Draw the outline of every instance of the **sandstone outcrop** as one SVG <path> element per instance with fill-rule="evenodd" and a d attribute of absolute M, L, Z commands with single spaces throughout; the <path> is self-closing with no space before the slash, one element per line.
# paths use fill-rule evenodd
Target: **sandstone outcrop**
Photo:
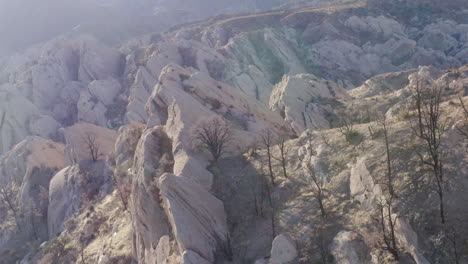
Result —
<path fill-rule="evenodd" d="M 330 128 L 330 123 L 327 119 L 327 114 L 333 112 L 333 104 L 337 104 L 337 99 L 345 100 L 350 98 L 346 91 L 335 83 L 318 78 L 313 75 L 303 74 L 300 75 L 283 77 L 282 81 L 275 86 L 270 98 L 270 108 L 274 111 L 280 113 L 290 125 L 296 134 L 300 134 L 308 129 L 314 130 L 319 129 Z"/>
<path fill-rule="evenodd" d="M 111 173 L 108 168 L 106 162 L 102 161 L 92 162 L 88 161 L 67 167 L 55 174 L 50 182 L 49 191 L 49 203 L 47 215 L 48 219 L 48 227 L 49 239 L 56 237 L 64 230 L 64 224 L 69 218 L 73 217 L 86 202 L 97 198 L 100 192 L 100 188 L 105 182 L 109 180 L 109 173 Z"/>
<path fill-rule="evenodd" d="M 166 236 L 170 236 L 170 226 L 163 208 L 160 202 L 160 191 L 157 185 L 158 179 L 163 173 L 172 171 L 173 162 L 172 160 L 171 143 L 167 136 L 161 127 L 157 127 L 144 131 L 138 144 L 135 151 L 135 157 L 133 167 L 132 204 L 131 208 L 133 219 L 133 241 L 135 257 L 139 263 L 156 263 L 156 261 L 165 259 L 169 257 L 161 254 L 167 251 L 158 251 L 157 249 L 162 247 L 158 244 L 165 241 L 160 238 Z"/>
<path fill-rule="evenodd" d="M 61 144 L 37 137 L 28 137 L 2 156 L 0 160 L 0 182 L 12 181 L 18 184 L 18 192 L 15 197 L 18 201 L 18 209 L 23 216 L 21 220 L 22 231 L 27 233 L 29 238 L 43 241 L 48 239 L 47 224 L 48 195 L 49 187 L 49 183 L 53 175 L 64 166 L 64 160 L 63 155 L 65 147 Z"/>

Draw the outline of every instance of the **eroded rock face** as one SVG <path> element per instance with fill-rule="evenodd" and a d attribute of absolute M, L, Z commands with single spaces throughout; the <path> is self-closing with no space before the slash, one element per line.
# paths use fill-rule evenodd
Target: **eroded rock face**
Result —
<path fill-rule="evenodd" d="M 401 89 L 405 87 L 409 84 L 409 78 L 410 74 L 414 73 L 414 70 L 410 70 L 408 71 L 398 72 L 379 75 L 372 78 L 368 80 L 361 86 L 356 88 L 351 91 L 352 95 L 358 97 L 368 97 L 387 93 Z"/>
<path fill-rule="evenodd" d="M 109 79 L 105 80 L 96 80 L 91 82 L 88 87 L 89 92 L 94 96 L 101 102 L 106 106 L 109 106 L 114 103 L 115 100 L 118 95 L 121 91 L 121 84 L 116 80 L 112 79 Z"/>
<path fill-rule="evenodd" d="M 150 74 L 146 68 L 140 67 L 136 74 L 135 80 L 133 84 L 130 89 L 130 94 L 128 100 L 129 102 L 127 106 L 126 118 L 130 121 L 135 121 L 144 123 L 148 120 L 148 116 L 144 108 L 147 101 L 156 83 L 157 78 Z"/>
<path fill-rule="evenodd" d="M 235 88 L 227 84 L 214 80 L 205 73 L 183 68 L 175 65 L 168 65 L 161 74 L 160 81 L 147 103 L 147 109 L 150 114 L 148 126 L 165 125 L 166 132 L 173 142 L 173 151 L 175 164 L 174 169 L 174 174 L 191 178 L 210 189 L 212 181 L 212 175 L 206 170 L 207 160 L 194 153 L 191 138 L 192 129 L 201 121 L 216 115 L 222 116 L 232 125 L 235 138 L 243 138 L 229 151 L 236 152 L 242 152 L 250 145 L 255 135 L 260 133 L 266 128 L 278 131 L 289 132 L 279 115 L 273 113 Z"/>
<path fill-rule="evenodd" d="M 143 124 L 137 122 L 133 122 L 129 124 L 120 128 L 118 132 L 118 136 L 115 143 L 115 162 L 117 167 L 120 166 L 128 167 L 129 168 L 133 166 L 133 162 L 136 148 L 145 127 Z"/>
<path fill-rule="evenodd" d="M 122 55 L 116 50 L 109 48 L 90 37 L 82 36 L 68 39 L 61 37 L 29 50 L 25 54 L 12 57 L 2 69 L 2 76 L 6 76 L 6 83 L 0 87 L 0 115 L 1 119 L 0 132 L 0 153 L 6 152 L 14 145 L 30 135 L 39 136 L 46 138 L 57 139 L 57 130 L 62 126 L 72 125 L 78 120 L 107 126 L 109 121 L 109 111 L 115 108 L 114 102 L 121 88 L 119 83 L 112 79 L 120 76 L 123 65 Z M 91 81 L 90 88 L 85 89 Z"/>
<path fill-rule="evenodd" d="M 371 256 L 370 258 L 369 250 L 362 237 L 358 234 L 354 232 L 350 231 L 340 231 L 335 237 L 330 247 L 330 251 L 333 255 L 337 263 L 348 264 L 353 264 L 370 263 Z"/>
<path fill-rule="evenodd" d="M 3 155 L 0 160 L 0 182 L 11 181 L 18 183 L 19 187 L 17 197 L 19 204 L 19 211 L 23 216 L 21 220 L 22 231 L 28 238 L 42 241 L 48 239 L 47 224 L 48 192 L 49 188 L 49 183 L 53 175 L 64 166 L 64 159 L 63 157 L 64 145 L 37 137 L 29 137 L 16 145 L 15 148 Z"/>
<path fill-rule="evenodd" d="M 136 258 L 139 263 L 158 263 L 168 257 L 160 254 L 165 252 L 157 249 L 163 247 L 158 244 L 165 242 L 161 238 L 165 236 L 170 236 L 170 226 L 163 208 L 160 202 L 160 191 L 157 183 L 159 178 L 163 173 L 172 171 L 173 161 L 171 149 L 171 143 L 164 131 L 162 127 L 156 127 L 145 131 L 142 136 L 135 151 L 133 186 L 132 187 L 132 214 L 134 233 L 133 237 L 134 253 Z"/>
<path fill-rule="evenodd" d="M 263 31 L 248 32 L 240 34 L 232 38 L 223 49 L 235 59 L 229 61 L 230 66 L 225 74 L 226 78 L 250 96 L 264 102 L 268 102 L 269 96 L 275 84 L 278 83 L 285 74 L 294 75 L 306 72 L 305 67 L 292 45 L 298 45 L 292 30 L 286 29 L 282 32 L 267 28 Z"/>
<path fill-rule="evenodd" d="M 271 252 L 271 256 L 270 263 L 273 264 L 284 264 L 291 263 L 298 255 L 295 243 L 290 237 L 284 234 L 280 234 L 273 240 Z"/>
<path fill-rule="evenodd" d="M 30 101 L 24 97 L 11 85 L 5 85 L 0 87 L 0 154 L 7 152 L 10 149 L 29 135 L 41 136 L 47 138 L 54 138 L 57 134 L 57 130 L 59 126 L 58 122 L 49 116 L 41 115 L 39 109 Z"/>
<path fill-rule="evenodd" d="M 282 81 L 275 86 L 270 98 L 270 108 L 274 111 L 280 113 L 290 125 L 296 134 L 300 134 L 307 129 L 321 129 L 330 127 L 329 119 L 327 121 L 327 113 L 333 112 L 333 104 L 337 104 L 337 99 L 349 99 L 350 97 L 345 90 L 335 83 L 318 78 L 310 74 L 302 74 L 294 76 L 285 76 Z"/>
<path fill-rule="evenodd" d="M 98 196 L 100 187 L 108 180 L 110 172 L 106 162 L 101 160 L 96 162 L 87 161 L 71 166 L 65 168 L 55 174 L 50 182 L 49 191 L 48 224 L 48 228 L 49 238 L 52 239 L 64 230 L 64 223 L 78 211 L 84 202 L 90 201 Z"/>
<path fill-rule="evenodd" d="M 85 38 L 83 41 L 79 42 L 79 58 L 80 64 L 78 70 L 78 80 L 88 84 L 94 80 L 104 80 L 117 77 L 123 72 L 123 56 L 116 50 L 105 46 L 92 38 Z"/>
<path fill-rule="evenodd" d="M 224 211 L 224 207 L 222 202 L 216 198 L 202 186 L 198 184 L 189 178 L 185 177 L 176 176 L 172 174 L 165 174 L 159 179 L 159 184 L 166 209 L 169 213 L 168 218 L 179 247 L 179 252 L 183 252 L 189 250 L 196 252 L 209 263 L 214 263 L 214 254 L 218 247 L 227 243 L 228 232 L 226 215 Z"/>
<path fill-rule="evenodd" d="M 386 202 L 386 198 L 383 194 L 379 185 L 375 184 L 373 179 L 365 164 L 366 158 L 362 156 L 351 169 L 350 186 L 352 197 L 360 202 L 364 209 L 368 210 L 372 210 L 377 203 Z M 393 213 L 391 218 L 396 219 L 395 230 L 395 235 L 398 241 L 398 246 L 408 252 L 418 264 L 427 264 L 429 263 L 421 253 L 418 248 L 418 237 L 408 222 L 397 213 Z M 357 234 L 350 232 L 340 232 L 335 238 L 331 248 L 335 258 L 340 257 L 343 259 L 344 263 L 361 263 L 357 253 L 352 251 L 354 246 L 350 246 L 350 241 L 355 240 Z M 388 211 L 388 208 L 383 209 Z"/>

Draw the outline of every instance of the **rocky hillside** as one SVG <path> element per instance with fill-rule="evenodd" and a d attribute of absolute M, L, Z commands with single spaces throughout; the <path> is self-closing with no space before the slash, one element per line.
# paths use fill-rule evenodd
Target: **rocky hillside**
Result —
<path fill-rule="evenodd" d="M 440 13 L 413 7 L 416 3 L 432 8 L 431 2 L 413 2 L 394 6 L 394 1 L 341 1 L 332 5 L 287 9 L 240 15 L 224 15 L 176 26 L 164 33 L 144 34 L 116 47 L 78 29 L 0 61 L 0 263 L 139 263 L 143 264 L 266 263 L 276 264 L 297 263 L 468 263 L 466 192 L 468 181 L 466 138 L 468 122 L 468 25 L 461 15 L 468 8 L 461 2 L 456 10 L 439 7 Z"/>

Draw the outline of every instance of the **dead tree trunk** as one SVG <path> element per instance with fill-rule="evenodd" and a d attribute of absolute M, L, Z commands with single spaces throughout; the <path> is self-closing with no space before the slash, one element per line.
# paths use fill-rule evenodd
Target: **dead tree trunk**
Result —
<path fill-rule="evenodd" d="M 389 252 L 393 256 L 395 260 L 399 260 L 399 255 L 396 241 L 395 230 L 395 226 L 397 218 L 392 216 L 392 201 L 393 197 L 390 197 L 389 200 L 381 201 L 381 204 L 379 205 L 380 213 L 380 220 L 379 218 L 381 232 L 382 236 L 382 241 L 380 245 L 381 248 Z"/>
<path fill-rule="evenodd" d="M 313 197 L 315 197 L 317 201 L 318 202 L 322 217 L 326 217 L 326 211 L 324 205 L 324 193 L 325 189 L 324 189 L 326 182 L 324 178 L 319 176 L 315 173 L 315 168 L 310 164 L 305 165 L 305 170 L 309 179 L 309 183 L 311 181 L 313 185 L 314 193 Z"/>
<path fill-rule="evenodd" d="M 394 194 L 393 177 L 391 159 L 390 147 L 388 131 L 387 122 L 385 115 L 384 115 L 381 121 L 381 122 L 383 129 L 384 135 L 384 139 L 386 150 L 387 170 L 387 187 L 391 196 L 393 196 L 395 193 Z"/>
<path fill-rule="evenodd" d="M 431 169 L 433 178 L 434 186 L 439 198 L 439 202 L 440 216 L 442 224 L 445 224 L 444 199 L 444 180 L 443 165 L 441 149 L 442 137 L 447 129 L 443 118 L 443 114 L 441 108 L 442 98 L 445 87 L 434 85 L 428 88 L 422 88 L 418 85 L 413 93 L 413 100 L 418 110 L 417 112 L 418 126 L 412 126 L 414 135 L 422 141 L 422 151 L 417 149 L 416 152 L 420 159 L 421 163 Z"/>
<path fill-rule="evenodd" d="M 288 179 L 287 168 L 288 161 L 287 157 L 289 150 L 286 145 L 287 138 L 285 136 L 281 136 L 280 139 L 279 145 L 278 146 L 280 154 L 279 158 L 274 158 L 279 161 L 281 165 L 284 177 Z"/>
<path fill-rule="evenodd" d="M 274 177 L 273 169 L 272 164 L 272 148 L 274 144 L 274 137 L 271 131 L 267 129 L 261 136 L 261 141 L 267 152 L 267 160 L 269 175 L 272 186 L 276 185 Z"/>

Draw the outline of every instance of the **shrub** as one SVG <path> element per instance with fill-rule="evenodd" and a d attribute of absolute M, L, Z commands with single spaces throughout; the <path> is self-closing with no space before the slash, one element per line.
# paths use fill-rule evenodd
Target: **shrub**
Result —
<path fill-rule="evenodd" d="M 397 118 L 399 122 L 400 121 L 404 121 L 409 120 L 412 116 L 410 112 L 406 110 L 401 110 L 398 114 Z"/>
<path fill-rule="evenodd" d="M 345 136 L 346 141 L 351 144 L 356 145 L 360 144 L 363 141 L 364 137 L 361 133 L 355 130 L 352 130 L 345 132 L 344 136 Z"/>

